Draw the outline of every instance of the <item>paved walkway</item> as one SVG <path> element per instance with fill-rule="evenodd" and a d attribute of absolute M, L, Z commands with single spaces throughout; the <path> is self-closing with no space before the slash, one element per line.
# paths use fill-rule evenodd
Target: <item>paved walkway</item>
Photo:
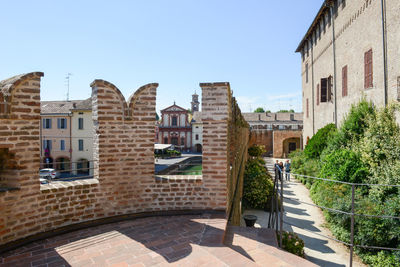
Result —
<path fill-rule="evenodd" d="M 229 227 L 225 232 L 226 222 L 225 215 L 207 214 L 200 215 L 170 216 L 141 218 L 93 227 L 61 235 L 41 241 L 35 242 L 12 251 L 0 255 L 0 266 L 44 266 L 48 267 L 55 266 L 169 266 L 258 266 L 284 267 L 295 266 L 310 267 L 315 265 L 303 259 L 276 248 L 276 238 L 274 232 L 269 229 L 253 229 L 237 227 Z M 225 244 L 222 242 L 225 236 Z"/>
<path fill-rule="evenodd" d="M 305 251 L 308 260 L 320 266 L 332 267 L 349 266 L 349 261 L 350 257 L 348 248 L 340 243 L 318 235 L 318 234 L 332 237 L 331 231 L 323 226 L 326 224 L 323 214 L 319 208 L 304 204 L 291 200 L 284 199 L 284 220 L 298 227 L 283 224 L 285 230 L 297 233 L 305 242 Z M 309 195 L 309 190 L 301 183 L 293 179 L 289 182 L 284 184 L 284 196 L 293 199 L 308 203 L 313 203 Z M 263 227 L 267 227 L 268 221 L 268 213 L 264 212 L 259 212 L 260 220 L 259 225 Z M 273 171 L 273 164 L 276 159 L 266 158 L 267 166 L 269 171 Z M 364 266 L 359 259 L 355 255 L 355 260 L 352 266 Z M 315 232 L 316 234 L 311 233 L 302 229 L 304 229 Z M 278 160 L 284 162 L 283 158 Z"/>

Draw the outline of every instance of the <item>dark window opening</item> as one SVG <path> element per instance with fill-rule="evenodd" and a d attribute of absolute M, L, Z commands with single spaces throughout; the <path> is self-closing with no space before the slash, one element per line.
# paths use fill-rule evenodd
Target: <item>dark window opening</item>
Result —
<path fill-rule="evenodd" d="M 83 128 L 83 118 L 78 118 L 78 129 L 82 130 Z"/>
<path fill-rule="evenodd" d="M 306 83 L 308 83 L 308 62 L 305 66 L 306 70 Z"/>
<path fill-rule="evenodd" d="M 373 86 L 373 66 L 372 57 L 373 53 L 371 48 L 369 51 L 365 52 L 364 57 L 364 87 L 365 89 L 372 88 Z"/>
<path fill-rule="evenodd" d="M 327 78 L 323 78 L 322 80 L 321 78 L 321 101 L 320 101 L 321 103 L 326 102 L 327 102 L 328 98 L 327 96 L 328 94 L 328 82 Z"/>
<path fill-rule="evenodd" d="M 171 143 L 172 145 L 176 145 L 177 147 L 178 143 L 178 138 L 176 137 L 172 137 L 171 139 Z"/>
<path fill-rule="evenodd" d="M 84 144 L 83 139 L 79 139 L 78 142 L 79 151 L 83 151 L 84 149 Z"/>
<path fill-rule="evenodd" d="M 342 96 L 344 97 L 348 95 L 347 76 L 348 78 L 347 71 L 347 65 L 342 68 Z"/>
<path fill-rule="evenodd" d="M 43 119 L 43 128 L 46 129 L 51 129 L 51 119 Z"/>
<path fill-rule="evenodd" d="M 177 117 L 172 117 L 172 126 L 177 126 Z"/>
<path fill-rule="evenodd" d="M 168 137 L 164 137 L 164 144 L 168 144 Z"/>
<path fill-rule="evenodd" d="M 66 129 L 67 127 L 67 122 L 65 118 L 59 118 L 58 117 L 57 122 L 58 129 Z"/>

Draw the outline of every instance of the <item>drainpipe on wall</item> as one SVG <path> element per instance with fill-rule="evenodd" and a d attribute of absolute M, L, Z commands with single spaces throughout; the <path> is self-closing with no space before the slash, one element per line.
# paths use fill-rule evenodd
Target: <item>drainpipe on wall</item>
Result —
<path fill-rule="evenodd" d="M 313 44 L 309 44 L 311 47 L 311 66 L 312 90 L 312 99 L 313 111 L 312 115 L 313 121 L 313 135 L 315 135 L 315 114 L 314 110 L 315 110 L 314 96 L 314 92 L 315 88 L 314 87 L 314 66 L 313 49 Z M 308 39 L 307 41 L 309 41 Z M 310 41 L 309 43 L 311 43 Z"/>
<path fill-rule="evenodd" d="M 383 50 L 384 70 L 384 105 L 387 106 L 388 102 L 388 83 L 387 78 L 388 80 L 387 69 L 387 38 L 386 19 L 386 0 L 381 0 L 381 4 L 382 24 L 382 34 Z"/>
<path fill-rule="evenodd" d="M 337 92 L 336 65 L 336 56 L 335 37 L 335 28 L 334 19 L 333 8 L 334 2 L 330 2 L 326 4 L 329 6 L 331 16 L 332 24 L 332 42 L 333 56 L 334 78 L 333 76 L 334 90 L 334 122 L 336 126 L 337 127 L 338 127 L 337 118 Z"/>

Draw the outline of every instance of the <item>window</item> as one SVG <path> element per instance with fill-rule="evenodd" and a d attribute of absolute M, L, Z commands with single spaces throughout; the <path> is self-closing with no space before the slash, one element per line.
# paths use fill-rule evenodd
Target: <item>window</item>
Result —
<path fill-rule="evenodd" d="M 281 130 L 284 130 L 285 129 L 285 125 L 279 125 L 279 127 L 277 127 Z M 308 99 L 307 98 L 307 100 L 308 100 Z"/>
<path fill-rule="evenodd" d="M 46 150 L 51 151 L 52 147 L 52 140 L 44 140 L 43 145 L 43 149 Z"/>
<path fill-rule="evenodd" d="M 307 97 L 306 102 L 306 117 L 309 118 L 309 100 Z"/>
<path fill-rule="evenodd" d="M 67 129 L 67 120 L 64 118 L 59 118 L 58 117 L 57 122 L 58 129 Z"/>
<path fill-rule="evenodd" d="M 82 130 L 83 128 L 83 118 L 78 118 L 78 129 Z"/>
<path fill-rule="evenodd" d="M 164 137 L 164 144 L 168 144 L 168 137 Z"/>
<path fill-rule="evenodd" d="M 306 83 L 308 83 L 308 62 L 305 66 L 306 70 Z"/>
<path fill-rule="evenodd" d="M 83 139 L 79 139 L 78 142 L 79 151 L 83 151 L 84 149 L 84 140 Z"/>
<path fill-rule="evenodd" d="M 332 95 L 331 91 L 332 83 L 332 76 L 331 76 L 327 78 L 322 78 L 321 81 L 321 97 L 320 102 L 326 102 L 331 101 L 331 97 Z"/>
<path fill-rule="evenodd" d="M 172 117 L 172 126 L 177 126 L 177 117 L 173 116 L 175 117 Z"/>
<path fill-rule="evenodd" d="M 317 104 L 318 106 L 320 102 L 320 86 L 321 85 L 317 84 L 317 102 L 316 100 Z"/>
<path fill-rule="evenodd" d="M 195 136 L 195 140 L 199 140 L 199 135 L 197 133 Z"/>
<path fill-rule="evenodd" d="M 327 22 L 328 28 L 331 24 L 331 14 L 329 10 L 327 13 Z"/>
<path fill-rule="evenodd" d="M 306 44 L 305 48 L 306 46 L 305 50 L 306 48 L 306 54 L 308 58 L 309 56 L 309 45 L 307 40 Z"/>
<path fill-rule="evenodd" d="M 51 123 L 52 119 L 48 118 L 47 119 L 43 119 L 43 128 L 46 129 L 51 129 Z"/>
<path fill-rule="evenodd" d="M 342 68 L 342 96 L 344 97 L 348 95 L 347 78 L 348 77 L 347 74 L 347 65 Z"/>
<path fill-rule="evenodd" d="M 65 151 L 65 140 L 60 140 L 60 149 L 61 151 Z"/>
<path fill-rule="evenodd" d="M 183 137 L 181 137 L 181 145 L 184 146 L 185 144 L 185 138 Z"/>
<path fill-rule="evenodd" d="M 365 89 L 372 88 L 373 86 L 373 74 L 372 55 L 372 49 L 368 50 L 370 51 L 365 52 L 364 57 L 364 87 Z"/>
<path fill-rule="evenodd" d="M 397 79 L 397 100 L 400 101 L 400 76 L 398 76 Z"/>

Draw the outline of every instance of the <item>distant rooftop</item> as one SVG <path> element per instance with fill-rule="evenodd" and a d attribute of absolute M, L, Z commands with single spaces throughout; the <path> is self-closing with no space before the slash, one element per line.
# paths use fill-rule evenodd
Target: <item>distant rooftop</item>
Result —
<path fill-rule="evenodd" d="M 91 98 L 84 100 L 59 101 L 41 101 L 41 114 L 66 114 L 71 113 L 72 110 L 90 110 L 92 109 L 91 102 L 92 104 Z"/>
<path fill-rule="evenodd" d="M 301 122 L 303 121 L 303 113 L 256 113 L 253 112 L 249 113 L 242 113 L 242 114 L 244 118 L 247 122 L 261 122 L 259 121 L 266 122 L 288 122 L 292 121 Z"/>

